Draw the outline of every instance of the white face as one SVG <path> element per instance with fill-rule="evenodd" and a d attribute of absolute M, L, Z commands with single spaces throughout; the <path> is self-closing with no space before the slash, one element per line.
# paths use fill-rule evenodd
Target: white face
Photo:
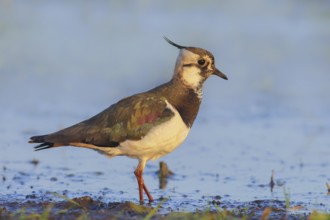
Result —
<path fill-rule="evenodd" d="M 199 85 L 203 82 L 204 78 L 200 75 L 200 70 L 198 67 L 194 66 L 186 66 L 188 67 L 183 67 L 183 69 L 181 77 L 185 85 L 192 88 L 197 88 L 201 86 Z"/>
<path fill-rule="evenodd" d="M 207 74 L 201 74 L 202 69 L 201 71 L 202 66 L 198 64 L 198 60 L 202 58 L 206 61 L 206 65 L 210 65 L 212 62 L 211 58 L 207 56 L 201 57 L 201 56 L 192 52 L 188 50 L 182 49 L 177 59 L 176 66 L 175 74 L 176 74 L 181 78 L 183 83 L 187 86 L 191 88 L 196 89 L 201 87 L 201 85 L 209 75 Z"/>

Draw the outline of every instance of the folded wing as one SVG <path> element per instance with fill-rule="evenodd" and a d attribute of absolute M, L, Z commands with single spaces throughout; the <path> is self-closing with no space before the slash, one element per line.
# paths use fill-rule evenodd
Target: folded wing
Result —
<path fill-rule="evenodd" d="M 69 143 L 79 143 L 93 145 L 100 147 L 117 147 L 122 141 L 129 140 L 139 140 L 144 136 L 156 125 L 167 121 L 175 115 L 167 105 L 165 99 L 158 96 L 147 95 L 143 93 L 126 98 L 113 105 L 91 118 L 69 127 L 51 134 L 31 137 L 29 143 L 42 143 L 36 147 L 36 150 L 46 149 L 51 147 L 71 145 Z"/>

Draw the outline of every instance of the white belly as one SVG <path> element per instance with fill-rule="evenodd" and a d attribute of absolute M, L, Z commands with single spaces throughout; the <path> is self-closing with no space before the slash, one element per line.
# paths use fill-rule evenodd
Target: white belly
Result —
<path fill-rule="evenodd" d="M 184 141 L 188 134 L 190 128 L 186 126 L 178 112 L 168 103 L 168 106 L 175 114 L 169 121 L 165 122 L 150 130 L 148 134 L 140 140 L 128 140 L 121 143 L 119 147 L 116 147 L 121 155 L 125 155 L 134 158 L 150 160 L 150 159 L 154 160 L 171 152 L 175 149 Z"/>

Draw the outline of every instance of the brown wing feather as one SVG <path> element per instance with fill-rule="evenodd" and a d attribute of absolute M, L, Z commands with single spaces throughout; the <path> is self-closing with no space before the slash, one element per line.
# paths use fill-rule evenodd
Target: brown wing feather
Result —
<path fill-rule="evenodd" d="M 45 143 L 54 144 L 51 146 L 70 145 L 70 143 L 84 143 L 98 146 L 115 147 L 121 142 L 128 139 L 133 140 L 141 139 L 154 126 L 170 119 L 174 114 L 167 106 L 165 99 L 158 96 L 153 96 L 149 94 L 143 93 L 138 95 L 132 96 L 122 100 L 106 109 L 100 113 L 89 119 L 72 126 L 51 134 L 42 136 L 37 136 L 31 137 L 31 143 L 40 143 L 44 149 Z"/>

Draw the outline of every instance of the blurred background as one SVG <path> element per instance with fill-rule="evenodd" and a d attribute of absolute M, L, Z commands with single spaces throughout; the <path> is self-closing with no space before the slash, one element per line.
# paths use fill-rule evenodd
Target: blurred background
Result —
<path fill-rule="evenodd" d="M 325 184 L 330 181 L 330 84 L 330 2 L 301 0 L 287 1 L 120 1 L 22 1 L 0 0 L 0 164 L 2 180 L 0 187 L 1 199 L 24 198 L 28 194 L 36 194 L 51 191 L 61 192 L 66 190 L 75 195 L 87 193 L 102 195 L 110 201 L 138 200 L 134 171 L 137 161 L 127 158 L 115 158 L 110 160 L 89 150 L 69 147 L 38 152 L 33 152 L 33 145 L 26 144 L 30 136 L 52 132 L 92 116 L 123 97 L 147 90 L 171 79 L 178 50 L 164 41 L 163 35 L 179 44 L 205 48 L 214 54 L 217 67 L 229 77 L 228 82 L 212 76 L 205 84 L 203 102 L 197 119 L 185 143 L 173 153 L 162 158 L 176 175 L 168 181 L 167 190 L 158 190 L 157 174 L 158 162 L 149 162 L 145 172 L 145 181 L 156 198 L 163 196 L 182 203 L 189 200 L 190 204 L 205 205 L 208 198 L 217 195 L 233 201 L 248 201 L 258 199 L 284 199 L 285 192 L 289 192 L 291 200 L 308 204 L 313 209 L 330 210 L 330 201 Z M 272 192 L 268 186 L 273 169 L 276 184 Z M 38 161 L 36 167 L 30 161 Z"/>

